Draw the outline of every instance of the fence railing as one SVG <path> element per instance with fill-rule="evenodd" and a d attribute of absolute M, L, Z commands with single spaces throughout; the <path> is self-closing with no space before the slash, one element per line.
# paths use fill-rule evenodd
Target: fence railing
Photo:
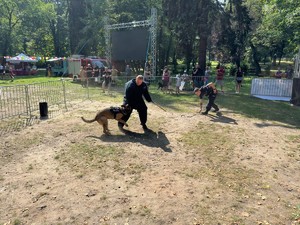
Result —
<path fill-rule="evenodd" d="M 60 113 L 80 107 L 83 101 L 90 99 L 98 99 L 103 93 L 102 85 L 103 81 L 103 78 L 93 78 L 83 81 L 79 79 L 73 80 L 68 78 L 55 81 L 50 81 L 41 83 L 37 83 L 25 85 L 7 86 L 0 86 L 0 136 L 12 130 L 12 131 L 39 121 L 40 116 L 39 107 L 40 102 L 47 102 L 48 108 L 49 118 L 53 117 Z M 105 86 L 105 92 L 115 92 L 124 93 L 124 84 L 133 77 L 118 76 L 112 83 L 109 90 Z M 151 77 L 148 81 L 150 85 L 150 89 L 158 89 L 158 83 L 162 81 L 161 75 L 156 77 Z M 186 82 L 184 88 L 185 91 L 193 91 L 192 77 L 185 78 Z M 170 87 L 175 89 L 176 82 L 176 78 L 172 75 L 170 82 Z M 269 85 L 267 89 L 272 92 L 281 88 L 277 85 Z M 230 82 L 234 82 L 234 77 L 225 76 L 225 83 Z M 207 82 L 215 82 L 215 77 L 213 76 L 208 78 Z M 285 82 L 283 81 L 275 80 L 278 82 Z M 106 96 L 110 99 L 110 94 Z M 266 86 L 264 86 L 264 90 L 266 90 Z"/>
<path fill-rule="evenodd" d="M 73 99 L 75 92 L 76 92 L 76 98 L 83 97 L 78 91 L 74 91 L 78 88 L 76 87 L 74 88 L 69 81 L 65 80 L 58 81 L 50 81 L 42 83 L 37 83 L 25 85 L 10 86 L 6 86 L 0 87 L 0 119 L 6 119 L 11 117 L 22 116 L 33 116 L 35 112 L 39 110 L 39 102 L 48 102 L 48 104 L 52 106 L 63 105 L 63 107 L 67 108 L 67 102 Z"/>
<path fill-rule="evenodd" d="M 291 97 L 292 93 L 292 90 L 293 80 L 287 79 L 283 79 L 263 78 L 256 78 L 252 80 L 251 91 L 251 95 L 275 96 L 280 97 Z"/>
<path fill-rule="evenodd" d="M 47 102 L 49 109 L 49 118 L 50 118 L 61 112 L 77 106 L 85 99 L 88 98 L 88 88 L 83 88 L 77 83 L 71 82 L 71 80 L 65 79 L 55 81 L 50 81 L 41 83 L 37 83 L 25 85 L 7 86 L 1 86 L 0 89 L 0 136 L 12 131 L 17 130 L 22 127 L 32 124 L 38 121 L 39 117 L 39 102 Z"/>
<path fill-rule="evenodd" d="M 41 102 L 47 102 L 48 110 L 48 118 L 54 117 L 56 115 L 71 109 L 78 108 L 84 100 L 100 97 L 98 96 L 104 93 L 102 88 L 103 78 L 97 77 L 98 78 L 93 77 L 83 81 L 79 79 L 73 80 L 68 78 L 55 81 L 51 81 L 40 83 L 35 83 L 26 85 L 4 86 L 0 86 L 0 136 L 8 132 L 16 130 L 22 127 L 27 126 L 39 121 L 40 115 L 39 107 Z M 105 92 L 124 92 L 124 84 L 133 77 L 118 76 L 112 83 L 109 89 L 105 86 Z M 151 77 L 148 80 L 151 87 L 158 87 L 157 83 L 161 81 L 161 76 Z M 189 78 L 186 81 L 185 90 L 189 91 L 193 88 Z M 171 77 L 170 84 L 174 89 L 176 82 L 175 77 Z"/>

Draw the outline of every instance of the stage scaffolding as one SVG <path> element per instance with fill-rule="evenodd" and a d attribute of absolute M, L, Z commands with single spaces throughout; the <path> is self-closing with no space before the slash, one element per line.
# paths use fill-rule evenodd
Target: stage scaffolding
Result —
<path fill-rule="evenodd" d="M 150 61 L 151 59 L 151 66 L 152 76 L 156 76 L 156 67 L 157 67 L 156 63 L 157 59 L 156 60 L 157 50 L 157 11 L 155 8 L 151 8 L 151 18 L 148 20 L 138 21 L 134 21 L 127 23 L 122 23 L 118 24 L 108 25 L 108 19 L 106 19 L 105 32 L 106 52 L 106 56 L 109 61 L 111 61 L 111 30 L 116 30 L 129 28 L 142 27 L 150 27 L 150 41 L 151 45 L 150 49 L 151 53 L 149 56 L 151 56 Z"/>

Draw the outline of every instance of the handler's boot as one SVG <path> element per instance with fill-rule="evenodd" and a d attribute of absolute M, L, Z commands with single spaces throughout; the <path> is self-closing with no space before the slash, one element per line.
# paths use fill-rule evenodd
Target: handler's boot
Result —
<path fill-rule="evenodd" d="M 144 130 L 148 130 L 148 128 L 146 124 L 141 124 Z"/>
<path fill-rule="evenodd" d="M 214 109 L 213 112 L 218 112 L 219 110 L 219 108 L 218 107 Z"/>
<path fill-rule="evenodd" d="M 203 115 L 207 115 L 208 114 L 208 110 L 205 110 L 207 111 L 200 113 Z"/>

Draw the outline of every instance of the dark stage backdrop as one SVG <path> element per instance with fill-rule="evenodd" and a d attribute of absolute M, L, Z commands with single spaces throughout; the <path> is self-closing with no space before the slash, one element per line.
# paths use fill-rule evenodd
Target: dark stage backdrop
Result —
<path fill-rule="evenodd" d="M 132 30 L 112 31 L 112 60 L 145 60 L 146 56 L 147 48 L 149 37 L 149 33 L 148 29 L 136 29 Z"/>

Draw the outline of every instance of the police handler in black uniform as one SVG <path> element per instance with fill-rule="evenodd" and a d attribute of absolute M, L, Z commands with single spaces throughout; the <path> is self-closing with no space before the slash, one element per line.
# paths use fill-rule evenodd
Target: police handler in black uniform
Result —
<path fill-rule="evenodd" d="M 201 111 L 203 115 L 207 115 L 210 110 L 213 106 L 214 109 L 214 112 L 218 112 L 219 110 L 219 108 L 214 102 L 216 98 L 217 94 L 217 90 L 215 87 L 214 83 L 210 83 L 200 88 L 196 88 L 195 87 L 194 92 L 200 99 L 200 113 Z M 208 102 L 206 106 L 206 111 L 202 112 L 203 96 L 205 96 L 203 95 L 208 96 Z"/>
<path fill-rule="evenodd" d="M 148 88 L 146 84 L 143 80 L 143 76 L 142 75 L 138 75 L 135 79 L 129 80 L 125 85 L 125 94 L 123 103 L 124 105 L 128 104 L 131 108 L 131 111 L 126 115 L 122 118 L 126 123 L 128 119 L 129 119 L 133 109 L 136 109 L 138 112 L 141 124 L 144 130 L 148 130 L 147 125 L 146 127 L 147 117 L 147 107 L 144 101 L 143 96 L 147 101 L 148 102 L 152 102 L 151 96 L 150 95 L 148 91 Z M 118 123 L 119 129 L 123 129 L 124 124 L 120 123 Z"/>

